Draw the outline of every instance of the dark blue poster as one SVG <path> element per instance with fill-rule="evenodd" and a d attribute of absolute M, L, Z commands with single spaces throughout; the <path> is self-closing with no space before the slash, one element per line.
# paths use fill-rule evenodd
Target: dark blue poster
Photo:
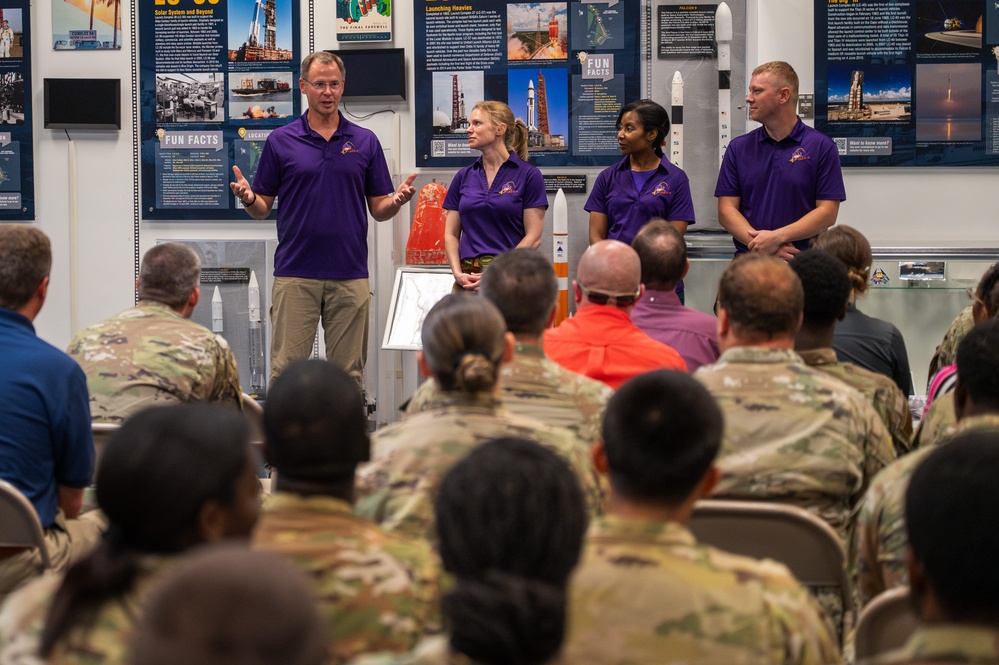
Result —
<path fill-rule="evenodd" d="M 815 6 L 815 127 L 835 140 L 844 166 L 999 166 L 999 3 L 970 0 L 924 1 L 918 0 L 817 0 Z"/>
<path fill-rule="evenodd" d="M 30 2 L 17 0 L 5 2 L 0 11 L 0 221 L 31 220 L 35 218 L 33 159 L 33 134 L 31 82 Z"/>
<path fill-rule="evenodd" d="M 300 115 L 299 72 L 299 2 L 292 0 L 145 0 L 139 13 L 143 216 L 147 220 L 186 220 L 249 219 L 229 189 L 234 164 L 252 181 L 259 153 L 269 132 Z"/>
<path fill-rule="evenodd" d="M 641 96 L 641 3 L 612 0 L 519 3 L 494 0 L 467 0 L 466 4 L 444 0 L 415 0 L 416 165 L 451 167 L 463 166 L 479 154 L 467 145 L 468 116 L 479 100 L 505 101 L 528 128 L 531 161 L 538 166 L 598 166 L 611 164 L 621 159 L 616 140 L 616 117 L 621 106 Z"/>

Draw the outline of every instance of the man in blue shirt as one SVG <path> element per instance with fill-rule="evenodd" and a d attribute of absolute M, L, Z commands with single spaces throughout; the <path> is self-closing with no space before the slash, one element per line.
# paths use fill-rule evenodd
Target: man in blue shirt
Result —
<path fill-rule="evenodd" d="M 17 487 L 33 503 L 46 534 L 48 552 L 56 570 L 64 569 L 91 549 L 100 535 L 99 517 L 79 518 L 85 488 L 91 484 L 94 456 L 86 379 L 80 367 L 66 354 L 37 337 L 32 323 L 46 299 L 52 258 L 49 240 L 39 229 L 28 225 L 1 225 L 0 230 L 0 396 L 0 477 Z M 36 551 L 23 548 L 0 548 L 0 597 L 39 571 L 40 558 Z"/>
<path fill-rule="evenodd" d="M 733 237 L 737 255 L 749 251 L 776 255 L 785 260 L 809 246 L 810 239 L 836 222 L 840 202 L 846 199 L 838 151 L 831 139 L 803 123 L 797 116 L 798 78 L 792 67 L 783 61 L 764 63 L 754 70 L 746 100 L 752 120 L 762 124 L 760 128 L 733 139 L 724 156 L 716 187 L 719 222 Z"/>

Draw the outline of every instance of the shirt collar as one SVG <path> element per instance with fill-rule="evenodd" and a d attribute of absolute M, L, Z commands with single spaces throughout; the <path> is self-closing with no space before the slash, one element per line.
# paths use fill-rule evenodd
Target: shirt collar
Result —
<path fill-rule="evenodd" d="M 838 363 L 838 359 L 836 355 L 835 350 L 831 347 L 826 348 L 821 348 L 805 350 L 797 350 L 798 355 L 810 366 L 829 365 L 833 365 Z"/>
<path fill-rule="evenodd" d="M 510 151 L 507 159 L 504 163 L 500 165 L 500 169 L 508 165 L 514 168 L 521 168 L 521 166 L 526 164 L 515 152 Z M 482 155 L 480 155 L 472 165 L 474 169 L 482 170 L 484 168 Z"/>
<path fill-rule="evenodd" d="M 792 349 L 779 348 L 775 349 L 749 346 L 739 346 L 730 348 L 721 354 L 718 360 L 719 364 L 727 362 L 744 363 L 803 364 L 802 358 Z"/>
<path fill-rule="evenodd" d="M 14 325 L 28 329 L 35 334 L 35 330 L 32 321 L 18 312 L 4 307 L 0 307 L 0 323 L 6 322 L 10 325 Z"/>
<path fill-rule="evenodd" d="M 668 175 L 671 173 L 670 169 L 671 163 L 662 158 L 657 167 L 651 171 L 646 173 L 654 173 L 662 171 Z M 626 156 L 626 157 L 619 161 L 614 167 L 618 172 L 630 172 L 630 158 Z"/>
<path fill-rule="evenodd" d="M 799 117 L 796 122 L 789 135 L 780 141 L 776 141 L 767 133 L 766 128 L 761 126 L 759 129 L 759 143 L 768 142 L 779 144 L 789 141 L 800 145 L 806 130 L 806 126 Z"/>
<path fill-rule="evenodd" d="M 910 638 L 904 647 L 892 653 L 892 662 L 903 662 L 894 658 L 897 654 L 908 662 L 910 658 L 924 662 L 936 661 L 957 662 L 994 662 L 999 654 L 999 631 L 986 626 L 959 624 L 940 624 L 936 625 L 920 627 Z"/>
<path fill-rule="evenodd" d="M 309 108 L 297 119 L 297 133 L 301 136 L 321 136 L 311 128 L 307 120 Z M 337 136 L 341 135 L 350 136 L 353 134 L 353 124 L 344 117 L 343 113 L 338 110 L 339 120 L 338 126 L 333 136 Z"/>
<path fill-rule="evenodd" d="M 653 304 L 660 306 L 683 307 L 675 290 L 654 290 L 647 287 L 639 303 Z"/>
<path fill-rule="evenodd" d="M 295 493 L 279 491 L 272 495 L 264 505 L 264 512 L 294 509 L 320 513 L 352 514 L 352 508 L 349 503 L 341 499 L 331 496 L 316 495 L 306 496 Z"/>
<path fill-rule="evenodd" d="M 675 522 L 665 522 L 634 517 L 626 517 L 615 514 L 607 514 L 594 520 L 591 525 L 588 535 L 588 540 L 615 540 L 622 539 L 650 541 L 665 545 L 679 545 L 692 546 L 696 545 L 696 539 L 687 527 Z"/>

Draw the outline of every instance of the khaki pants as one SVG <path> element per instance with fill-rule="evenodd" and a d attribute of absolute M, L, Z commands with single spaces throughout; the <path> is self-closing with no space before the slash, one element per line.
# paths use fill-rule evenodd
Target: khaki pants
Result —
<path fill-rule="evenodd" d="M 322 321 L 327 360 L 346 371 L 363 388 L 362 374 L 366 361 L 370 296 L 368 279 L 340 280 L 320 280 L 284 277 L 275 277 L 270 311 L 272 327 L 270 384 L 292 361 L 310 357 L 317 325 Z"/>
<path fill-rule="evenodd" d="M 102 512 L 97 510 L 85 513 L 76 519 L 66 519 L 63 512 L 59 510 L 54 524 L 45 531 L 47 549 L 53 570 L 60 572 L 65 570 L 72 564 L 87 556 L 97 545 L 103 532 L 107 530 L 107 522 Z M 42 565 L 41 558 L 37 550 L 27 550 L 0 560 L 0 600 L 24 583 L 40 574 Z"/>

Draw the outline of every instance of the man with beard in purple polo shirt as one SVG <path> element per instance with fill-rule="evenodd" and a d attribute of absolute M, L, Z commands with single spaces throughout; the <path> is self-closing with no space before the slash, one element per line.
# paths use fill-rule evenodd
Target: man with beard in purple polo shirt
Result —
<path fill-rule="evenodd" d="M 807 249 L 811 238 L 835 224 L 840 203 L 846 198 L 837 148 L 831 139 L 804 124 L 797 116 L 798 78 L 792 67 L 785 62 L 775 61 L 760 65 L 753 72 L 746 101 L 749 106 L 751 119 L 764 126 L 732 140 L 725 154 L 716 186 L 719 222 L 733 237 L 737 255 L 749 251 L 772 254 L 787 261 L 800 250 Z"/>
<path fill-rule="evenodd" d="M 300 91 L 308 97 L 308 109 L 299 119 L 272 132 L 264 146 L 252 188 L 237 166 L 233 168 L 236 180 L 229 186 L 253 219 L 265 219 L 272 210 L 276 197 L 282 199 L 277 215 L 278 248 L 275 253 L 275 274 L 271 310 L 271 382 L 293 360 L 309 357 L 317 325 L 322 319 L 328 360 L 345 370 L 360 384 L 366 358 L 370 293 L 368 283 L 367 212 L 379 222 L 393 218 L 415 193 L 413 173 L 396 189 L 393 185 L 379 141 L 372 132 L 347 120 L 338 110 L 345 83 L 344 63 L 336 54 L 320 51 L 306 56 L 301 65 Z"/>

